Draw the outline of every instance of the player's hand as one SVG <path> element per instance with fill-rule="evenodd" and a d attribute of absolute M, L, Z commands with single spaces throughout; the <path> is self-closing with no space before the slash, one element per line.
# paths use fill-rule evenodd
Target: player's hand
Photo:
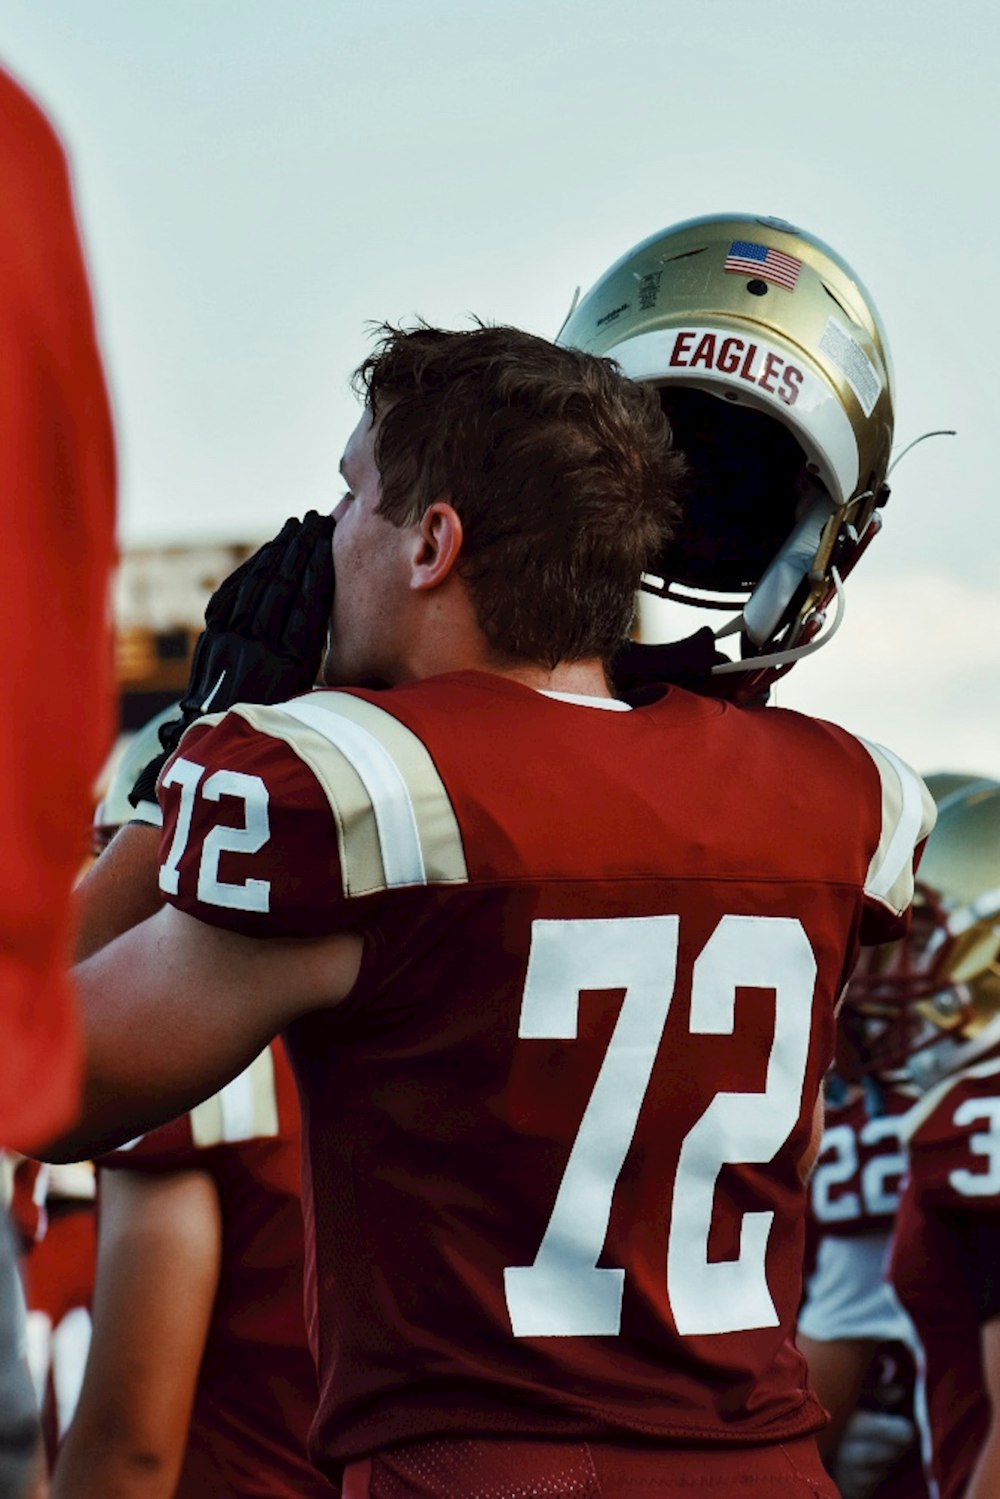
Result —
<path fill-rule="evenodd" d="M 177 715 L 158 731 L 163 751 L 142 770 L 129 796 L 133 806 L 155 801 L 156 779 L 188 726 L 207 712 L 221 712 L 238 702 L 277 703 L 308 691 L 316 682 L 329 627 L 334 585 L 331 543 L 334 520 L 310 510 L 303 520 L 288 519 L 280 533 L 244 562 L 221 584 L 207 605 L 204 629 L 196 644 L 189 681 Z"/>
<path fill-rule="evenodd" d="M 729 699 L 745 706 L 763 706 L 767 701 L 767 687 L 757 693 L 744 693 L 742 674 L 714 676 L 713 667 L 729 659 L 716 648 L 714 632 L 707 626 L 678 641 L 651 644 L 629 641 L 620 650 L 612 662 L 611 677 L 618 696 L 637 705 L 644 701 L 650 687 L 672 684 L 706 696 Z"/>
<path fill-rule="evenodd" d="M 711 681 L 711 668 L 718 661 L 726 659 L 715 650 L 714 636 L 710 628 L 704 627 L 691 636 L 679 641 L 651 644 L 627 641 L 613 660 L 611 671 L 613 683 L 619 696 L 626 699 L 652 685 L 673 684 L 697 691 L 706 689 Z"/>

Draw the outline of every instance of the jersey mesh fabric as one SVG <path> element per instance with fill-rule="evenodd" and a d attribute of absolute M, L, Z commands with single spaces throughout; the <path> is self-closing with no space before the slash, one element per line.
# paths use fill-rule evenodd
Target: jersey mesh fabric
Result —
<path fill-rule="evenodd" d="M 749 1499 L 836 1499 L 836 1489 L 825 1473 L 812 1439 L 794 1441 L 774 1448 L 731 1451 L 640 1448 L 600 1443 L 560 1443 L 483 1441 L 456 1439 L 426 1442 L 396 1449 L 347 1470 L 342 1499 L 637 1499 L 688 1499 L 700 1493 L 707 1499 L 743 1494 Z"/>

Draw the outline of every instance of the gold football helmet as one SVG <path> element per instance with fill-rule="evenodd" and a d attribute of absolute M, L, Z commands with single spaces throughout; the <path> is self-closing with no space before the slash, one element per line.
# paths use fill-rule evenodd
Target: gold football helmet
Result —
<path fill-rule="evenodd" d="M 739 689 L 749 697 L 832 634 L 841 613 L 841 581 L 879 529 L 893 432 L 893 381 L 885 332 L 871 298 L 850 266 L 823 241 L 779 219 L 731 214 L 692 219 L 652 236 L 623 256 L 571 310 L 556 341 L 615 359 L 628 376 L 657 385 L 678 446 L 688 457 L 693 475 L 683 532 L 659 559 L 643 586 L 662 596 L 739 613 L 718 635 L 740 632 L 742 661 L 720 664 L 715 671 L 753 674 Z M 820 639 L 827 608 L 837 595 L 838 617 Z"/>
<path fill-rule="evenodd" d="M 136 808 L 129 802 L 129 795 L 141 771 L 160 751 L 159 729 L 161 725 L 179 716 L 179 704 L 172 704 L 141 727 L 124 745 L 112 764 L 108 781 L 94 814 L 93 825 L 93 852 L 99 853 L 121 827 L 137 818 Z"/>
<path fill-rule="evenodd" d="M 950 773 L 926 777 L 938 806 L 938 819 L 921 861 L 910 934 L 902 941 L 870 951 L 863 957 L 847 988 L 841 1023 L 862 1066 L 881 1076 L 910 1081 L 922 1089 L 1000 1045 L 1000 782 Z"/>

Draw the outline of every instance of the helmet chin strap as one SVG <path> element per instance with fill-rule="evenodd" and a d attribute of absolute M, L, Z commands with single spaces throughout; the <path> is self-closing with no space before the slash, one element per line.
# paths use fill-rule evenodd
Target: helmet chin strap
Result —
<path fill-rule="evenodd" d="M 812 572 L 825 527 L 838 508 L 826 490 L 815 481 L 799 505 L 798 517 L 792 531 L 761 577 L 741 613 L 716 632 L 716 640 L 740 631 L 756 646 L 766 645 L 780 626 L 786 610 L 800 585 Z M 845 605 L 843 586 L 838 570 L 831 566 L 829 573 L 836 595 L 837 611 L 831 626 L 810 641 L 767 654 L 715 665 L 711 673 L 718 675 L 784 666 L 819 649 L 833 637 L 842 622 Z M 955 434 L 950 429 L 925 433 L 907 445 L 895 458 L 889 469 L 889 474 L 912 448 L 929 437 Z M 814 620 L 821 627 L 826 621 L 820 612 Z M 857 500 L 869 497 L 861 494 Z"/>
<path fill-rule="evenodd" d="M 843 584 L 836 568 L 830 567 L 829 575 L 836 597 L 837 610 L 832 623 L 822 634 L 808 642 L 771 653 L 718 664 L 711 669 L 713 675 L 752 671 L 789 664 L 822 648 L 834 635 L 840 627 L 846 608 Z M 743 628 L 742 616 L 730 622 L 715 634 L 716 640 Z M 825 613 L 818 610 L 814 616 L 817 626 L 825 624 Z"/>
<path fill-rule="evenodd" d="M 743 610 L 742 628 L 756 647 L 767 645 L 778 628 L 787 608 L 800 584 L 813 568 L 824 530 L 829 520 L 836 512 L 837 507 L 824 489 L 815 487 L 801 504 L 795 525 L 780 549 L 766 569 Z"/>
<path fill-rule="evenodd" d="M 716 632 L 716 639 L 738 632 L 745 634 L 754 645 L 765 646 L 777 631 L 796 592 L 813 571 L 825 528 L 838 508 L 826 490 L 814 483 L 800 503 L 796 523 L 780 549 L 766 569 L 739 616 Z M 844 593 L 839 573 L 832 566 L 828 572 L 836 594 L 837 611 L 832 624 L 824 633 L 802 644 L 732 662 L 722 663 L 713 667 L 713 674 L 723 674 L 786 666 L 826 644 L 840 627 L 844 612 Z M 812 618 L 818 629 L 825 623 L 825 615 L 818 610 Z"/>

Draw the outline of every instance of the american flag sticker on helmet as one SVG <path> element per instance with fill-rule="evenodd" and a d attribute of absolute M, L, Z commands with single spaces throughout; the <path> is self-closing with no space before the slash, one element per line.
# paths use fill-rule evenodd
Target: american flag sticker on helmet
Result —
<path fill-rule="evenodd" d="M 733 241 L 722 268 L 726 272 L 748 276 L 755 276 L 773 282 L 791 290 L 795 288 L 802 262 L 788 254 L 768 246 L 746 241 Z"/>

